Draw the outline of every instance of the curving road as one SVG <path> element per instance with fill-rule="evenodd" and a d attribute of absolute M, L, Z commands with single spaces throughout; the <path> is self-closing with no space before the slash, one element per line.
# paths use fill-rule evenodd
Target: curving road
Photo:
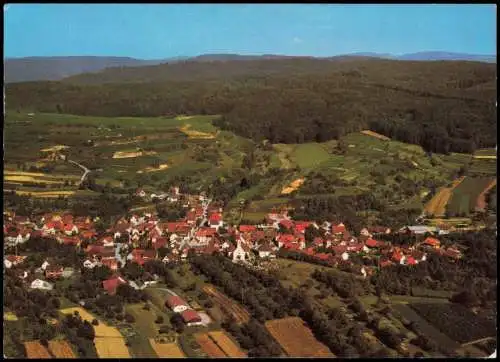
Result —
<path fill-rule="evenodd" d="M 79 184 L 80 185 L 81 185 L 87 176 L 91 171 L 87 168 L 81 164 L 77 162 L 72 160 L 68 160 L 68 162 L 72 163 L 83 169 L 84 173 L 81 178 Z"/>

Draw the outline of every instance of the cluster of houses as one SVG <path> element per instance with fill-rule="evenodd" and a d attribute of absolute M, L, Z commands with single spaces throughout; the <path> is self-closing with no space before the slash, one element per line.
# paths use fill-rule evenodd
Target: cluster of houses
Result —
<path fill-rule="evenodd" d="M 301 253 L 334 266 L 343 264 L 354 265 L 351 256 L 355 254 L 374 260 L 371 267 L 359 266 L 359 273 L 365 276 L 375 269 L 394 264 L 413 265 L 425 261 L 429 253 L 438 253 L 456 260 L 463 255 L 458 247 L 442 248 L 438 239 L 439 233 L 430 231 L 426 226 L 405 227 L 397 232 L 416 234 L 430 233 L 434 235 L 426 238 L 418 244 L 394 246 L 390 243 L 378 240 L 379 236 L 393 233 L 388 227 L 368 227 L 363 229 L 358 237 L 353 236 L 344 224 L 325 222 L 320 225 L 311 221 L 294 221 L 287 215 L 286 211 L 268 214 L 265 223 L 258 225 L 226 225 L 223 220 L 221 206 L 201 196 L 184 199 L 187 210 L 186 217 L 174 222 L 162 221 L 155 215 L 148 213 L 121 218 L 103 233 L 97 233 L 95 226 L 97 220 L 89 217 L 74 217 L 70 214 L 47 214 L 34 221 L 4 211 L 4 241 L 6 246 L 13 246 L 24 243 L 32 237 L 41 236 L 53 238 L 61 244 L 71 244 L 80 248 L 87 254 L 82 267 L 90 269 L 103 265 L 109 267 L 115 274 L 103 283 L 103 288 L 110 294 L 114 294 L 119 284 L 127 283 L 136 289 L 142 289 L 156 282 L 155 277 L 142 278 L 142 282 L 125 280 L 119 273 L 120 268 L 131 262 L 142 265 L 149 260 L 161 260 L 165 263 L 184 261 L 190 252 L 204 254 L 221 253 L 236 263 L 255 265 L 261 260 L 275 259 L 280 248 Z M 47 280 L 70 277 L 74 271 L 46 260 L 38 270 L 46 279 L 39 277 L 35 279 L 24 272 L 20 277 L 30 282 L 33 288 L 47 289 L 51 287 Z M 6 268 L 21 265 L 26 257 L 17 255 L 6 255 L 3 262 Z M 306 228 L 313 228 L 320 231 L 313 240 L 306 240 Z M 175 197 L 179 194 L 177 188 L 170 193 Z"/>

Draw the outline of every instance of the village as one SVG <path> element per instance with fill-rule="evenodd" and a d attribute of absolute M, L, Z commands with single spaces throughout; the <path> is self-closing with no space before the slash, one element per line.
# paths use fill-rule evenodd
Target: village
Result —
<path fill-rule="evenodd" d="M 181 197 L 178 188 L 172 188 L 171 195 L 165 196 L 172 202 L 185 199 L 186 217 L 174 222 L 164 222 L 151 213 L 133 214 L 129 218 L 123 217 L 103 233 L 97 233 L 95 223 L 99 218 L 74 217 L 70 214 L 47 214 L 37 219 L 33 219 L 4 212 L 4 223 L 5 247 L 14 247 L 34 237 L 44 237 L 56 239 L 60 244 L 73 245 L 84 250 L 86 257 L 82 267 L 91 269 L 100 265 L 108 266 L 115 274 L 112 278 L 103 282 L 103 286 L 109 294 L 113 294 L 120 283 L 128 283 L 136 289 L 145 287 L 156 282 L 152 279 L 139 286 L 133 281 L 126 282 L 118 273 L 128 262 L 142 265 L 149 260 L 159 259 L 164 263 L 179 263 L 187 260 L 189 251 L 198 254 L 212 254 L 217 252 L 237 263 L 256 268 L 269 267 L 282 250 L 298 253 L 333 267 L 352 265 L 351 270 L 364 277 L 370 275 L 380 268 L 395 264 L 411 266 L 425 261 L 429 253 L 437 253 L 455 260 L 463 257 L 459 246 L 441 247 L 438 237 L 446 231 L 426 226 L 407 226 L 394 232 L 390 228 L 381 226 L 363 228 L 358 236 L 354 236 L 343 223 L 336 224 L 326 221 L 320 225 L 311 221 L 294 221 L 288 216 L 286 211 L 268 214 L 265 225 L 227 225 L 223 220 L 221 207 L 203 195 Z M 49 258 L 37 269 L 39 278 L 24 270 L 21 277 L 31 288 L 51 289 L 51 280 L 70 276 L 74 271 L 52 263 Z M 384 237 L 395 233 L 420 236 L 421 241 L 412 245 L 393 245 L 388 241 L 383 241 Z M 21 266 L 26 256 L 11 254 L 4 257 L 4 267 Z M 370 261 L 357 266 L 352 260 L 356 254 Z M 307 238 L 307 228 L 316 236 Z M 144 192 L 138 189 L 138 194 L 144 196 Z"/>

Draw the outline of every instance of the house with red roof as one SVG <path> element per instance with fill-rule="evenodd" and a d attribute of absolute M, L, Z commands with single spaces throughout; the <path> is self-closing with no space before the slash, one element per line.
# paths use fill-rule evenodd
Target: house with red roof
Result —
<path fill-rule="evenodd" d="M 418 263 L 412 256 L 408 256 L 406 260 L 406 264 L 409 265 L 416 265 Z"/>
<path fill-rule="evenodd" d="M 4 264 L 6 268 L 11 268 L 12 266 L 16 266 L 20 264 L 27 258 L 26 256 L 8 255 L 4 258 Z"/>
<path fill-rule="evenodd" d="M 197 242 L 195 245 L 207 245 L 210 240 L 214 237 L 216 233 L 216 229 L 209 227 L 202 227 L 198 229 L 198 230 L 195 234 L 195 238 Z"/>
<path fill-rule="evenodd" d="M 70 245 L 79 246 L 81 243 L 81 239 L 77 236 L 62 236 L 58 238 L 59 242 L 60 242 L 65 245 Z"/>
<path fill-rule="evenodd" d="M 379 261 L 379 265 L 382 269 L 382 267 L 386 267 L 392 265 L 392 261 L 388 259 L 384 258 L 381 258 Z"/>
<path fill-rule="evenodd" d="M 257 229 L 255 225 L 240 225 L 239 228 L 239 232 L 244 233 L 250 233 L 256 231 Z"/>
<path fill-rule="evenodd" d="M 223 226 L 223 222 L 222 215 L 219 213 L 214 213 L 210 215 L 209 219 L 209 223 L 211 227 L 216 229 L 217 230 Z"/>
<path fill-rule="evenodd" d="M 427 237 L 423 242 L 423 244 L 434 248 L 436 249 L 440 248 L 440 242 L 438 239 L 431 237 Z"/>
<path fill-rule="evenodd" d="M 188 326 L 197 325 L 203 324 L 202 323 L 202 321 L 201 316 L 194 310 L 192 309 L 188 309 L 180 313 L 183 320 Z"/>
<path fill-rule="evenodd" d="M 94 238 L 97 234 L 94 230 L 87 230 L 80 233 L 80 236 L 84 239 L 90 239 Z"/>
<path fill-rule="evenodd" d="M 277 235 L 276 239 L 278 243 L 278 247 L 280 248 L 287 244 L 294 242 L 296 239 L 296 237 L 292 234 L 278 234 L 278 237 Z"/>
<path fill-rule="evenodd" d="M 166 299 L 165 305 L 169 308 L 175 313 L 180 313 L 188 309 L 189 309 L 189 307 L 188 303 L 178 296 L 171 296 Z"/>
<path fill-rule="evenodd" d="M 279 225 L 286 229 L 287 230 L 292 231 L 294 227 L 294 222 L 291 220 L 285 219 L 280 221 L 279 220 Z"/>
<path fill-rule="evenodd" d="M 347 230 L 344 224 L 342 223 L 337 224 L 339 225 L 334 225 L 332 228 L 332 234 L 338 235 L 340 234 L 344 234 Z"/>
<path fill-rule="evenodd" d="M 191 225 L 195 223 L 197 219 L 196 213 L 193 211 L 188 211 L 186 214 L 186 222 Z"/>
<path fill-rule="evenodd" d="M 365 245 L 369 248 L 376 248 L 378 246 L 378 242 L 370 237 L 371 238 L 369 238 L 365 241 Z"/>
<path fill-rule="evenodd" d="M 118 263 L 115 257 L 103 257 L 101 261 L 102 265 L 104 265 L 111 269 L 113 271 L 119 270 L 118 269 Z"/>
<path fill-rule="evenodd" d="M 399 249 L 395 249 L 392 254 L 391 259 L 395 262 L 400 264 L 404 264 L 406 257 Z"/>
<path fill-rule="evenodd" d="M 103 282 L 103 287 L 107 292 L 110 295 L 115 295 L 117 289 L 119 285 L 123 284 L 127 284 L 127 281 L 120 276 L 114 276 L 104 281 Z"/>
<path fill-rule="evenodd" d="M 64 268 L 62 266 L 58 265 L 48 265 L 45 269 L 45 277 L 48 279 L 57 279 L 62 277 L 63 272 Z"/>

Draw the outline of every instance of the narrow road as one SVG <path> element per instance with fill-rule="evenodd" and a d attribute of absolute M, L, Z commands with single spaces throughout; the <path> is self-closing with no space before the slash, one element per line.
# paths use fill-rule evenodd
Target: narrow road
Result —
<path fill-rule="evenodd" d="M 154 289 L 152 288 L 160 290 L 165 291 L 173 296 L 179 296 L 176 293 L 169 289 L 165 288 L 160 288 L 152 287 L 150 288 Z"/>
<path fill-rule="evenodd" d="M 83 169 L 84 173 L 81 178 L 79 184 L 80 185 L 82 184 L 88 174 L 88 173 L 92 172 L 90 170 L 81 164 L 76 162 L 77 161 L 69 160 L 67 161 L 71 163 L 72 163 Z"/>

